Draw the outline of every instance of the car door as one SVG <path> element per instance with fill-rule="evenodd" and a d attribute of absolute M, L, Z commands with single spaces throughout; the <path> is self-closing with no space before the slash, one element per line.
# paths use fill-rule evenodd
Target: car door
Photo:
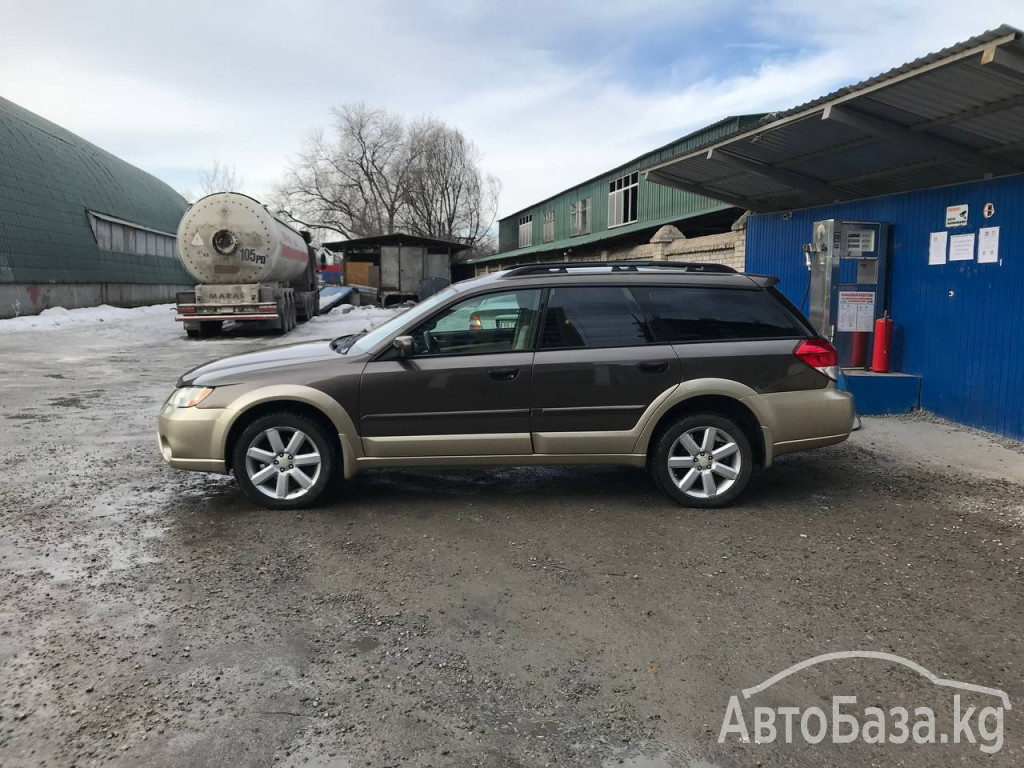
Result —
<path fill-rule="evenodd" d="M 680 382 L 680 362 L 669 344 L 655 344 L 643 313 L 630 292 L 622 286 L 557 286 L 549 290 L 542 332 L 534 362 L 531 425 L 536 453 L 627 453 L 635 440 L 627 435 L 654 400 Z"/>
<path fill-rule="evenodd" d="M 540 289 L 483 293 L 455 303 L 419 325 L 410 334 L 413 338 L 413 355 L 400 357 L 391 349 L 365 366 L 360 383 L 360 431 L 366 456 L 393 457 L 531 454 L 529 402 L 533 365 L 533 339 L 539 318 Z M 489 306 L 501 307 L 500 322 L 480 321 L 481 316 L 490 317 Z"/>

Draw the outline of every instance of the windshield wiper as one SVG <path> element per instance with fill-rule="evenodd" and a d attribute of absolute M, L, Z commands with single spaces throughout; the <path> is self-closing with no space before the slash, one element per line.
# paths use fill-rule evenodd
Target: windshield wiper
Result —
<path fill-rule="evenodd" d="M 331 342 L 331 346 L 332 350 L 338 353 L 343 354 L 347 353 L 358 339 L 366 335 L 366 330 L 359 333 L 340 337 Z"/>

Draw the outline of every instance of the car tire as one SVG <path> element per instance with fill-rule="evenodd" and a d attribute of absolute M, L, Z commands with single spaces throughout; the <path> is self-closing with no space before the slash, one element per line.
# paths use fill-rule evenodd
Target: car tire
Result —
<path fill-rule="evenodd" d="M 313 506 L 333 487 L 340 475 L 341 451 L 339 438 L 318 421 L 300 413 L 284 410 L 259 416 L 246 426 L 235 442 L 232 454 L 232 466 L 238 487 L 254 502 L 271 509 L 295 509 Z"/>
<path fill-rule="evenodd" d="M 750 443 L 743 429 L 732 419 L 716 413 L 697 413 L 681 417 L 659 434 L 650 453 L 650 470 L 661 489 L 676 502 L 687 506 L 701 508 L 718 508 L 730 504 L 743 492 L 752 471 L 753 459 Z M 707 446 L 710 431 L 711 447 Z"/>

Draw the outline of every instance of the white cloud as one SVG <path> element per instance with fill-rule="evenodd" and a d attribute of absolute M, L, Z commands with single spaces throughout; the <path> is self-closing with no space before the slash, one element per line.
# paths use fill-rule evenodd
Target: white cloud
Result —
<path fill-rule="evenodd" d="M 326 124 L 331 105 L 356 99 L 411 115 L 429 113 L 460 127 L 483 149 L 488 169 L 503 181 L 502 214 L 506 214 L 726 115 L 784 109 L 1005 22 L 1024 26 L 1024 5 L 1017 0 L 993 0 L 980 9 L 949 0 L 894 2 L 890 0 L 775 0 L 680 3 L 676 0 L 596 3 L 578 1 L 495 4 L 482 0 L 442 4 L 308 0 L 291 4 L 287 13 L 265 5 L 188 1 L 172 4 L 73 3 L 15 4 L 0 31 L 0 95 L 31 109 L 180 187 L 195 187 L 197 170 L 217 159 L 235 165 L 254 195 L 265 195 L 312 126 Z"/>

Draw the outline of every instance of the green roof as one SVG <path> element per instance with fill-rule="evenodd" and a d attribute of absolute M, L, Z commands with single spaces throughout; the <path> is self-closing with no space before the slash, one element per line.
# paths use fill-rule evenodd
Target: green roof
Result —
<path fill-rule="evenodd" d="M 55 124 L 0 97 L 0 282 L 37 283 L 113 282 L 163 284 L 193 284 L 175 257 L 120 253 L 99 250 L 86 211 L 104 214 L 150 230 L 174 233 L 188 203 L 167 184 Z"/>

